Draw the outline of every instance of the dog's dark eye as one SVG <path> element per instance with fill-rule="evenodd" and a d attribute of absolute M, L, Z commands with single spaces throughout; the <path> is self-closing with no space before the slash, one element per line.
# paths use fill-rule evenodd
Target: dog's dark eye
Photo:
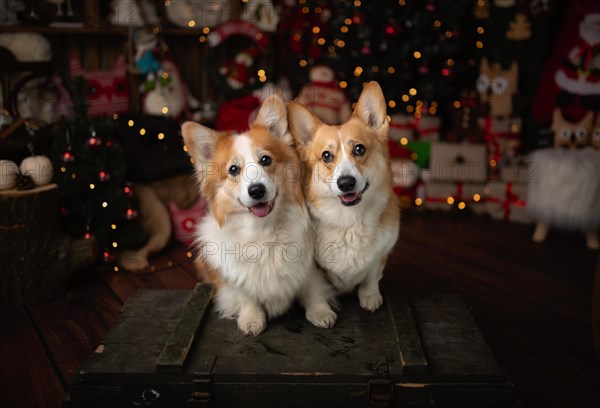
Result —
<path fill-rule="evenodd" d="M 366 152 L 366 148 L 365 146 L 361 144 L 358 144 L 354 146 L 353 154 L 356 156 L 363 156 Z"/>
<path fill-rule="evenodd" d="M 267 155 L 263 155 L 260 159 L 260 164 L 265 167 L 270 165 L 272 162 L 272 161 L 271 157 Z"/>
<path fill-rule="evenodd" d="M 328 163 L 332 161 L 333 159 L 333 155 L 328 151 L 324 151 L 322 154 L 322 158 L 323 162 Z"/>
<path fill-rule="evenodd" d="M 229 174 L 232 176 L 236 176 L 240 173 L 240 169 L 239 166 L 235 165 L 231 165 L 228 170 Z"/>

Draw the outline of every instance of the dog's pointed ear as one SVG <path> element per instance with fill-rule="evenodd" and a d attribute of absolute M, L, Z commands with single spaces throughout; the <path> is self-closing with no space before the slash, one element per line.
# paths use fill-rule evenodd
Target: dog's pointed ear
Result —
<path fill-rule="evenodd" d="M 182 134 L 186 148 L 191 157 L 197 162 L 208 162 L 212 160 L 214 155 L 219 133 L 211 129 L 194 122 L 189 121 L 182 124 Z"/>
<path fill-rule="evenodd" d="M 297 102 L 290 102 L 288 105 L 288 120 L 291 133 L 298 145 L 305 146 L 311 143 L 314 133 L 321 122 L 318 118 L 313 115 L 310 111 L 301 104 Z"/>
<path fill-rule="evenodd" d="M 387 116 L 386 104 L 384 96 L 380 86 L 377 82 L 372 81 L 365 86 L 356 105 L 353 115 L 364 123 L 370 128 L 374 130 L 380 139 L 387 139 L 387 135 L 389 127 Z"/>
<path fill-rule="evenodd" d="M 265 100 L 262 105 L 253 124 L 263 126 L 269 130 L 273 135 L 287 144 L 292 145 L 293 141 L 288 129 L 287 112 L 285 104 L 278 95 L 272 95 Z"/>

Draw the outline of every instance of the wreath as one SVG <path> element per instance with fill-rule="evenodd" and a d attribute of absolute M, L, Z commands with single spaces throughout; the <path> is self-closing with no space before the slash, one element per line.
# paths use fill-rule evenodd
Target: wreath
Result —
<path fill-rule="evenodd" d="M 242 97 L 261 87 L 264 81 L 262 77 L 266 78 L 266 72 L 260 72 L 259 66 L 263 55 L 270 42 L 269 36 L 253 24 L 246 21 L 234 20 L 222 24 L 209 34 L 207 39 L 209 46 L 215 50 L 216 57 L 208 60 L 213 64 L 210 68 L 218 88 L 224 91 L 225 97 L 229 99 Z"/>

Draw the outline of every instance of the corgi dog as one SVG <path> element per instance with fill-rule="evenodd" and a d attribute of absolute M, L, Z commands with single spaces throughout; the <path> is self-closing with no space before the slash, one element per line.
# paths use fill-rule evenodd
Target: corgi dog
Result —
<path fill-rule="evenodd" d="M 378 286 L 389 255 L 396 242 L 399 232 L 399 205 L 393 190 L 393 179 L 388 150 L 388 121 L 386 113 L 386 103 L 380 86 L 375 82 L 370 82 L 364 87 L 351 118 L 339 127 L 324 124 L 299 103 L 291 102 L 288 106 L 288 118 L 290 129 L 297 143 L 297 148 L 306 168 L 305 193 L 308 206 L 316 233 L 315 256 L 317 263 L 325 272 L 329 280 L 340 293 L 350 292 L 358 286 L 358 295 L 361 307 L 374 313 L 384 302 Z"/>
<path fill-rule="evenodd" d="M 198 226 L 197 241 L 200 252 L 200 261 L 209 271 L 209 280 L 215 283 L 217 290 L 215 304 L 222 317 L 237 319 L 239 329 L 246 335 L 258 335 L 265 329 L 267 320 L 285 313 L 296 298 L 304 306 L 307 320 L 319 327 L 328 328 L 333 326 L 337 318 L 329 303 L 335 293 L 315 264 L 313 252 L 313 232 L 309 215 L 298 179 L 302 165 L 294 148 L 294 141 L 288 130 L 286 106 L 278 96 L 272 96 L 264 102 L 248 131 L 236 134 L 215 131 L 193 122 L 187 122 L 182 125 L 182 134 L 188 151 L 193 159 L 201 193 L 208 203 L 208 213 Z"/>

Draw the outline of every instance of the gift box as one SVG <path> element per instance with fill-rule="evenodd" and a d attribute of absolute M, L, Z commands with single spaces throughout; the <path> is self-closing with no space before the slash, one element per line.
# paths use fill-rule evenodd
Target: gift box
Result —
<path fill-rule="evenodd" d="M 421 115 L 417 116 L 401 114 L 393 114 L 391 118 L 389 126 L 389 136 L 390 140 L 403 141 L 408 141 L 417 140 L 427 142 L 435 142 L 440 140 L 440 118 L 432 115 Z"/>
<path fill-rule="evenodd" d="M 469 184 L 459 182 L 455 183 L 442 183 L 428 180 L 425 184 L 425 195 L 423 199 L 426 208 L 431 209 L 448 211 L 455 208 L 459 210 L 469 209 L 477 214 L 481 214 L 485 213 L 486 209 L 484 205 L 483 193 L 485 186 L 483 183 Z"/>
<path fill-rule="evenodd" d="M 431 143 L 427 142 L 419 141 L 408 141 L 406 147 L 412 152 L 411 159 L 416 163 L 419 168 L 424 169 L 428 167 L 430 158 Z"/>
<path fill-rule="evenodd" d="M 538 171 L 537 166 L 526 157 L 524 156 L 518 156 L 506 163 L 508 164 L 503 165 L 500 169 L 498 177 L 498 181 L 514 183 L 525 183 L 536 182 L 538 177 Z"/>
<path fill-rule="evenodd" d="M 487 170 L 486 145 L 447 143 L 432 143 L 430 150 L 430 161 L 429 168 L 423 171 L 423 179 L 427 181 L 447 183 L 454 183 L 458 182 L 465 183 L 484 183 L 487 179 Z"/>
<path fill-rule="evenodd" d="M 520 140 L 521 122 L 520 118 L 508 117 L 501 118 L 497 117 L 487 117 L 481 121 L 485 143 L 488 145 L 488 161 L 491 175 L 497 178 L 501 167 L 516 156 L 517 151 L 520 145 Z"/>
<path fill-rule="evenodd" d="M 511 221 L 521 223 L 529 223 L 530 221 L 526 208 L 526 198 L 528 185 L 524 183 L 513 183 L 509 182 L 491 181 L 484 189 L 484 200 L 486 211 L 492 218 L 500 220 Z"/>
<path fill-rule="evenodd" d="M 397 114 L 393 114 L 390 121 L 389 126 L 388 138 L 393 141 L 399 142 L 405 139 L 404 142 L 409 141 L 414 139 L 414 115 Z"/>

